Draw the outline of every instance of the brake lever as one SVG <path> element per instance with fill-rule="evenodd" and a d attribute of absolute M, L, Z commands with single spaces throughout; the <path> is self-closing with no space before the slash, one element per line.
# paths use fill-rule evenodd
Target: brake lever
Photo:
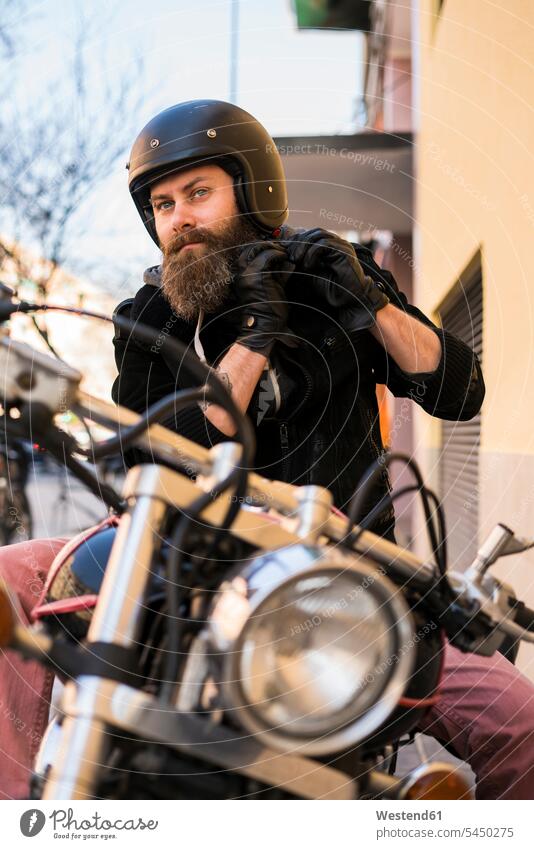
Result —
<path fill-rule="evenodd" d="M 479 549 L 475 559 L 465 574 L 476 584 L 480 584 L 482 578 L 492 564 L 501 557 L 523 552 L 534 546 L 534 541 L 515 536 L 514 532 L 504 524 L 498 523 Z"/>
<path fill-rule="evenodd" d="M 472 617 L 479 616 L 484 617 L 491 629 L 484 640 L 478 639 L 479 644 L 486 641 L 485 652 L 490 654 L 499 647 L 505 635 L 528 642 L 534 642 L 534 633 L 514 622 L 516 596 L 513 588 L 489 573 L 489 568 L 501 557 L 522 552 L 534 546 L 534 541 L 516 537 L 511 529 L 500 522 L 493 530 L 480 547 L 472 564 L 463 574 L 449 573 L 449 582 L 460 603 Z"/>

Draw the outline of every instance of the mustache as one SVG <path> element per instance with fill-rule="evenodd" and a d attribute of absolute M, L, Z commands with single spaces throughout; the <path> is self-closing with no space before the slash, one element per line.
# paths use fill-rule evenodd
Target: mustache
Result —
<path fill-rule="evenodd" d="M 247 222 L 239 219 L 220 231 L 215 231 L 206 227 L 199 226 L 190 231 L 182 233 L 177 233 L 162 246 L 162 252 L 165 259 L 173 259 L 186 244 L 203 243 L 213 252 L 224 256 L 231 261 L 244 247 L 257 241 L 258 233 L 256 229 Z"/>
<path fill-rule="evenodd" d="M 211 234 L 201 232 L 200 228 L 193 233 L 176 234 L 173 238 L 166 242 L 164 249 L 164 255 L 168 256 L 178 253 L 182 247 L 188 244 L 203 242 L 208 242 L 209 244 Z"/>

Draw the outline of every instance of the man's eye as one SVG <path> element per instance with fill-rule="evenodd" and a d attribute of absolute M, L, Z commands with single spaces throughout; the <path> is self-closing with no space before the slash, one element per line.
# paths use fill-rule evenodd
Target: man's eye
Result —
<path fill-rule="evenodd" d="M 163 201 L 158 201 L 154 203 L 153 204 L 153 209 L 158 212 L 167 210 L 168 209 L 173 205 L 173 202 L 169 200 L 165 200 Z"/>
<path fill-rule="evenodd" d="M 191 195 L 191 197 L 193 197 L 199 193 L 197 192 L 202 192 L 209 193 L 209 189 L 205 188 L 200 188 L 195 190 L 194 190 Z"/>

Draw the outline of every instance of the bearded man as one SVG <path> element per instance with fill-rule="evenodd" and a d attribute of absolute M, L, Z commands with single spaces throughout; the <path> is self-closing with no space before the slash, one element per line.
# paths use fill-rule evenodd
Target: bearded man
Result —
<path fill-rule="evenodd" d="M 216 101 L 192 101 L 164 111 L 145 127 L 134 144 L 129 163 L 129 188 L 148 232 L 162 251 L 162 265 L 147 270 L 137 297 L 120 303 L 117 312 L 179 338 L 218 371 L 242 411 L 248 413 L 256 427 L 257 445 L 255 469 L 266 476 L 298 484 L 317 484 L 329 488 L 339 509 L 347 505 L 366 469 L 383 453 L 375 384 L 386 383 L 396 396 L 415 398 L 427 412 L 444 418 L 467 419 L 479 412 L 485 387 L 476 355 L 460 340 L 435 326 L 400 293 L 392 275 L 375 264 L 371 252 L 323 230 L 297 231 L 288 227 L 286 183 L 280 156 L 269 134 L 252 116 L 237 107 Z M 184 371 L 167 361 L 161 343 L 148 348 L 119 330 L 114 341 L 119 375 L 111 392 L 118 403 L 140 412 L 166 394 L 186 386 Z M 173 424 L 182 434 L 209 447 L 234 434 L 234 424 L 220 408 L 209 408 L 178 413 Z M 394 515 L 389 504 L 374 521 L 373 530 L 393 539 Z M 386 471 L 365 506 L 370 509 L 390 491 Z"/>
<path fill-rule="evenodd" d="M 345 508 L 363 473 L 382 453 L 375 384 L 385 382 L 396 396 L 410 397 L 430 414 L 452 420 L 468 419 L 479 411 L 485 391 L 478 358 L 462 341 L 431 323 L 399 290 L 391 274 L 377 266 L 370 251 L 323 230 L 295 231 L 285 224 L 288 212 L 285 178 L 279 154 L 270 135 L 252 115 L 231 104 L 210 100 L 182 103 L 159 114 L 143 129 L 133 146 L 129 164 L 129 189 L 147 230 L 162 252 L 162 265 L 148 270 L 137 296 L 121 303 L 116 312 L 154 327 L 160 339 L 148 347 L 117 328 L 114 341 L 119 374 L 113 386 L 113 399 L 141 414 L 156 401 L 188 385 L 185 370 L 166 357 L 163 339 L 170 333 L 217 371 L 238 407 L 252 417 L 258 443 L 253 468 L 268 477 L 298 484 L 316 484 L 331 489 L 335 506 Z M 500 653 L 487 657 L 465 654 L 447 644 L 439 698 L 419 726 L 446 743 L 473 767 L 477 780 L 477 799 L 534 799 L 534 688 Z M 0 660 L 0 795 L 24 797 L 33 756 L 45 725 L 51 681 L 50 673 L 7 652 Z M 9 546 L 0 551 L 0 573 L 17 592 L 28 617 L 34 602 L 29 576 L 41 583 L 61 540 Z M 221 408 L 206 404 L 175 414 L 168 425 L 207 447 L 234 436 L 235 424 Z M 365 507 L 385 503 L 372 525 L 375 532 L 394 539 L 394 514 L 387 498 L 389 483 L 386 472 Z M 147 459 L 138 452 L 130 461 Z"/>

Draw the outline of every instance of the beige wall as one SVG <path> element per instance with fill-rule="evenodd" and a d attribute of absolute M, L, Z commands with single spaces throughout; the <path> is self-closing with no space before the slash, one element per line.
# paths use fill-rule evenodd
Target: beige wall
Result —
<path fill-rule="evenodd" d="M 415 301 L 428 315 L 433 312 L 477 250 L 481 249 L 484 291 L 484 372 L 487 388 L 482 421 L 480 492 L 482 533 L 500 519 L 526 535 L 534 536 L 534 4 L 530 0 L 490 3 L 485 0 L 446 0 L 439 20 L 434 17 L 435 0 L 419 0 L 420 67 L 419 90 L 421 112 L 416 161 Z M 416 447 L 428 474 L 436 480 L 440 434 L 439 422 L 418 414 Z M 512 574 L 516 591 L 534 607 L 534 556 L 522 556 L 499 568 L 498 575 Z M 534 680 L 534 650 L 521 650 L 520 664 Z"/>

